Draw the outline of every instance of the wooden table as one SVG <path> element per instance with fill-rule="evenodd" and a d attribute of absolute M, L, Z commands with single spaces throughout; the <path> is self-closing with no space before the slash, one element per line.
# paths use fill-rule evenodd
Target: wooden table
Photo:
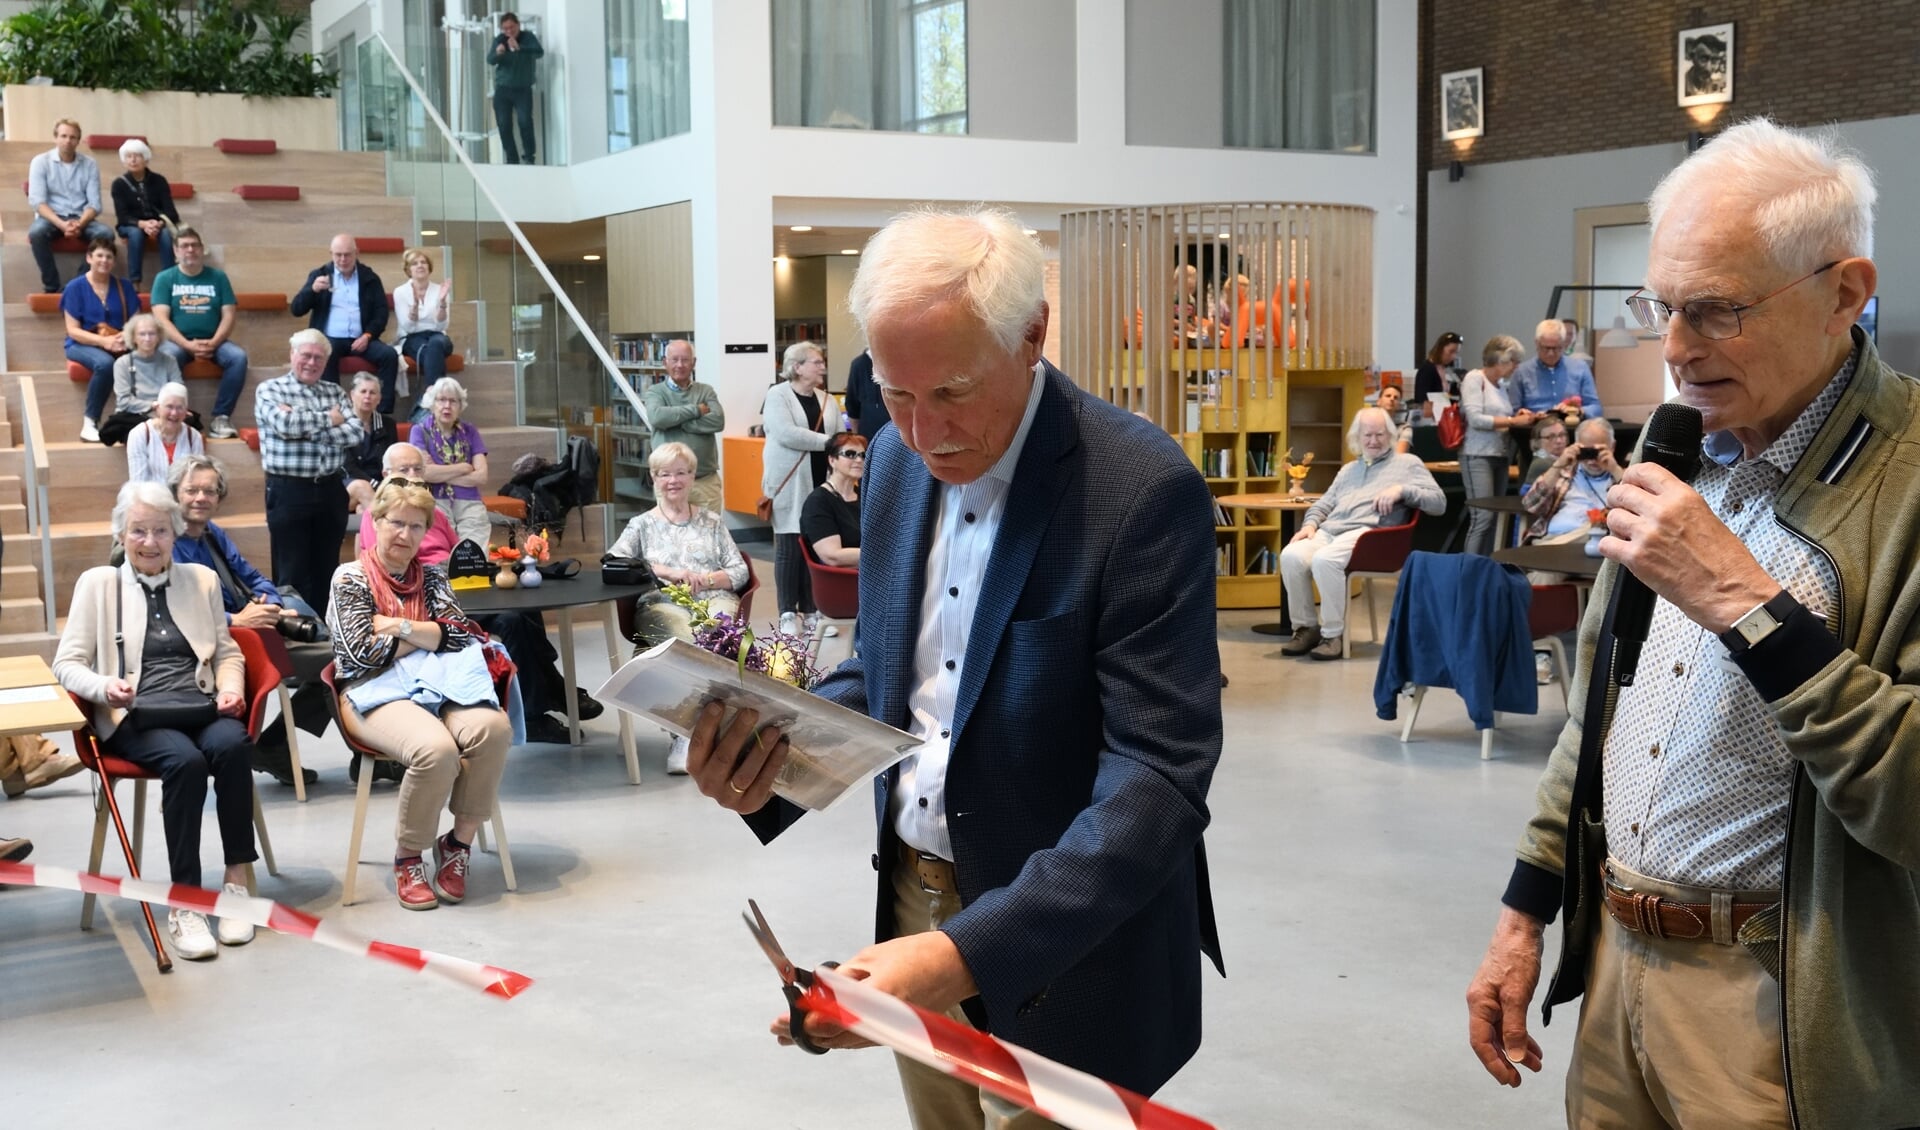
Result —
<path fill-rule="evenodd" d="M 1469 508 L 1493 512 L 1496 516 L 1494 544 L 1495 549 L 1511 546 L 1511 524 L 1514 516 L 1524 514 L 1524 497 L 1514 495 L 1501 495 L 1467 499 L 1466 504 Z"/>
<path fill-rule="evenodd" d="M 544 579 L 537 587 L 505 589 L 491 587 L 455 590 L 455 599 L 468 615 L 557 611 L 567 720 L 572 743 L 579 746 L 584 740 L 580 725 L 573 639 L 572 609 L 590 605 L 601 604 L 611 672 L 618 669 L 626 659 L 626 641 L 619 631 L 616 601 L 624 597 L 636 597 L 654 590 L 652 585 L 612 585 L 604 583 L 598 570 L 584 570 L 571 579 Z M 631 784 L 640 784 L 636 747 L 628 715 L 623 710 L 619 715 L 621 744 Z"/>
<path fill-rule="evenodd" d="M 1604 558 L 1587 555 L 1583 540 L 1549 545 L 1536 544 L 1498 550 L 1491 556 L 1495 562 L 1512 565 L 1527 570 L 1565 574 L 1569 582 L 1577 587 L 1580 613 L 1584 619 L 1587 599 Z"/>
<path fill-rule="evenodd" d="M 0 736 L 14 736 L 76 730 L 84 726 L 87 720 L 68 694 L 57 682 L 48 664 L 37 655 L 0 657 Z"/>
<path fill-rule="evenodd" d="M 1317 492 L 1296 497 L 1275 491 L 1274 493 L 1250 493 L 1219 496 L 1214 499 L 1215 504 L 1230 509 L 1264 510 L 1278 512 L 1283 516 L 1289 513 L 1302 514 L 1322 497 Z M 1285 626 L 1287 622 L 1284 583 L 1281 579 L 1279 601 L 1280 619 L 1274 623 L 1253 625 L 1252 630 L 1258 633 L 1278 636 L 1289 634 Z M 1281 529 L 1282 539 L 1279 544 L 1284 548 L 1286 531 L 1284 520 Z M 1276 552 L 1276 579 L 1279 574 Z"/>

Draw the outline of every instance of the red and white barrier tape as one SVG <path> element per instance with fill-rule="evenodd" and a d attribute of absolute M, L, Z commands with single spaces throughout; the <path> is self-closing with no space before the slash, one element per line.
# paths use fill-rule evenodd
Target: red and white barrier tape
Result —
<path fill-rule="evenodd" d="M 277 932 L 297 936 L 340 951 L 391 962 L 417 972 L 429 973 L 501 998 L 512 998 L 533 984 L 532 979 L 520 973 L 431 951 L 363 938 L 314 916 L 268 899 L 226 893 L 185 885 L 112 877 L 48 866 L 0 862 L 0 884 L 64 889 L 133 900 L 227 918 L 238 918 Z"/>
<path fill-rule="evenodd" d="M 801 1007 L 875 1042 L 1077 1130 L 1214 1130 L 1210 1124 L 1156 1103 L 1147 1098 L 937 1014 L 931 1013 L 823 966 L 812 971 L 816 980 L 799 1001 Z"/>

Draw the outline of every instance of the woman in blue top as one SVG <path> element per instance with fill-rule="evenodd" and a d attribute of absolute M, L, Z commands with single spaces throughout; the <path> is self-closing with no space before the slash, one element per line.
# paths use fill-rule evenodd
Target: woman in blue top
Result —
<path fill-rule="evenodd" d="M 128 281 L 113 274 L 118 252 L 114 239 L 100 238 L 89 243 L 86 272 L 68 283 L 62 292 L 61 309 L 66 322 L 65 357 L 90 369 L 85 410 L 80 436 L 82 442 L 99 442 L 98 425 L 113 387 L 115 361 L 128 347 L 122 333 L 129 319 L 140 312 L 138 293 Z"/>

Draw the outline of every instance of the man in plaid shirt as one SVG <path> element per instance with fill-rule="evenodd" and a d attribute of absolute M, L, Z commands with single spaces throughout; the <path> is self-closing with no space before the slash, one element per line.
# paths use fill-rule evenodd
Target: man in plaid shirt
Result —
<path fill-rule="evenodd" d="M 324 333 L 308 328 L 291 336 L 291 372 L 261 384 L 256 390 L 255 419 L 260 429 L 262 462 L 266 475 L 266 508 L 275 583 L 283 589 L 292 585 L 324 618 L 329 602 L 331 577 L 346 530 L 347 498 L 342 471 L 344 451 L 362 440 L 362 425 L 352 410 L 345 390 L 322 379 L 332 347 Z"/>

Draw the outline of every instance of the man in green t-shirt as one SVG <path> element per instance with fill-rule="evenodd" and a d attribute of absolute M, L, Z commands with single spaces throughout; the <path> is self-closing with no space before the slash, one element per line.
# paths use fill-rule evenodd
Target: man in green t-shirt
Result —
<path fill-rule="evenodd" d="M 234 293 L 225 272 L 204 264 L 205 244 L 198 232 L 189 226 L 179 226 L 173 239 L 177 265 L 162 271 L 154 281 L 151 292 L 152 311 L 166 337 L 161 346 L 184 371 L 189 362 L 211 359 L 223 372 L 207 434 L 214 438 L 230 438 L 238 434 L 229 420 L 243 391 L 249 362 L 246 351 L 229 340 L 238 314 Z"/>

